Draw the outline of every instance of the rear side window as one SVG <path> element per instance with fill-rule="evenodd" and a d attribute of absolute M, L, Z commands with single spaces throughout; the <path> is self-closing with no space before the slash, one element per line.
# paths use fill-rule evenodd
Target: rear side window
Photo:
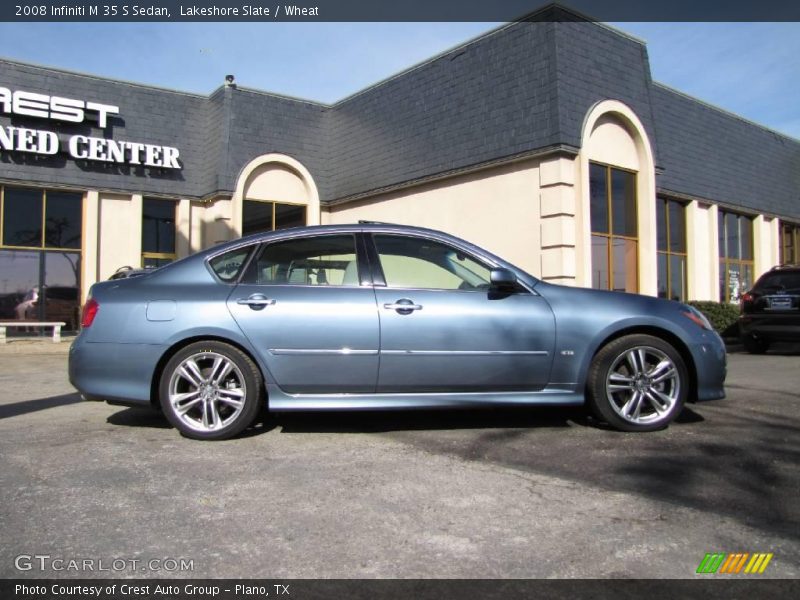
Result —
<path fill-rule="evenodd" d="M 212 258 L 209 262 L 211 268 L 218 278 L 227 283 L 235 281 L 239 275 L 250 252 L 253 247 L 244 247 L 235 249 Z"/>
<path fill-rule="evenodd" d="M 757 286 L 757 290 L 763 293 L 780 292 L 796 293 L 800 291 L 800 272 L 776 272 L 765 275 L 759 282 Z"/>
<path fill-rule="evenodd" d="M 264 247 L 256 260 L 252 261 L 243 279 L 243 283 L 270 285 L 352 286 L 358 286 L 359 282 L 355 242 L 355 236 L 348 234 L 302 238 L 273 243 Z"/>

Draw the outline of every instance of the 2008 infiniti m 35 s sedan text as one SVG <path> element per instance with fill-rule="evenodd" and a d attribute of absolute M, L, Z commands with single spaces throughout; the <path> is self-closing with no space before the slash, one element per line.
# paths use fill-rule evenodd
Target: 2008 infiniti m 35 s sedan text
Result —
<path fill-rule="evenodd" d="M 543 282 L 476 246 L 438 231 L 386 224 L 362 223 L 355 225 L 308 227 L 255 235 L 218 246 L 140 276 L 94 284 L 84 309 L 81 332 L 70 349 L 69 380 L 85 397 L 118 403 L 160 406 L 170 422 L 186 436 L 201 439 L 228 439 L 252 424 L 264 404 L 272 411 L 424 408 L 498 405 L 587 404 L 599 419 L 626 432 L 662 429 L 680 413 L 685 402 L 724 398 L 725 358 L 724 344 L 701 313 L 684 304 L 639 295 L 564 287 Z"/>

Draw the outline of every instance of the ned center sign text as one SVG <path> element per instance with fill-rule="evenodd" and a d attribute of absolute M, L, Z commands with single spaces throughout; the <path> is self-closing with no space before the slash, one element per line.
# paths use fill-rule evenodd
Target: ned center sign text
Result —
<path fill-rule="evenodd" d="M 101 129 L 107 126 L 109 116 L 119 114 L 119 106 L 18 90 L 13 92 L 7 88 L 0 87 L 0 111 L 4 113 L 71 123 L 78 123 L 95 120 Z M 174 147 L 80 135 L 73 135 L 66 140 L 65 151 L 74 159 L 174 169 L 181 169 L 179 162 L 180 151 Z M 58 134 L 52 131 L 10 126 L 0 127 L 0 151 L 26 152 L 42 155 L 54 155 L 63 149 Z"/>

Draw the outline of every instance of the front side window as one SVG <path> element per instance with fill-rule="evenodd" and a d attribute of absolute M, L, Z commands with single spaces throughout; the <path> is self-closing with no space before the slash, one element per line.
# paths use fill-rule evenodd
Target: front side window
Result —
<path fill-rule="evenodd" d="M 592 239 L 592 284 L 593 288 L 630 292 L 638 292 L 638 237 L 636 195 L 636 173 L 604 165 L 592 163 L 590 167 L 590 204 Z"/>
<path fill-rule="evenodd" d="M 168 200 L 152 199 L 144 198 L 143 203 L 142 228 L 142 267 L 159 267 L 169 263 L 176 259 L 175 241 L 176 237 L 176 202 Z"/>
<path fill-rule="evenodd" d="M 657 205 L 656 217 L 657 227 L 658 290 L 659 297 L 680 301 L 685 301 L 687 296 L 687 258 L 685 206 L 678 202 L 659 197 L 656 201 Z"/>
<path fill-rule="evenodd" d="M 354 235 L 347 234 L 294 239 L 272 243 L 264 247 L 257 259 L 253 261 L 243 279 L 244 283 L 267 285 L 353 286 L 359 286 L 358 267 Z"/>
<path fill-rule="evenodd" d="M 466 290 L 487 289 L 490 285 L 490 268 L 460 251 L 445 244 L 421 238 L 378 234 L 373 237 L 386 283 L 389 288 L 435 289 L 448 290 Z"/>
<path fill-rule="evenodd" d="M 747 216 L 720 210 L 718 220 L 718 237 L 720 260 L 720 278 L 719 285 L 721 302 L 739 303 L 740 296 L 752 286 L 753 280 L 753 220 Z"/>

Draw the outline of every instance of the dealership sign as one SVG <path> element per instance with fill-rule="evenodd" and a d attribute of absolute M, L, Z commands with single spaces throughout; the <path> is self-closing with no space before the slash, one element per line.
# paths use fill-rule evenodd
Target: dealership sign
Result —
<path fill-rule="evenodd" d="M 119 115 L 119 107 L 100 103 L 23 91 L 13 91 L 0 86 L 0 112 L 4 113 L 71 123 L 79 123 L 96 120 L 100 128 L 107 128 L 109 115 Z M 73 135 L 66 140 L 65 151 L 74 159 L 174 169 L 180 169 L 178 149 L 173 147 L 81 135 Z M 10 151 L 32 153 L 40 155 L 56 155 L 61 149 L 61 141 L 56 133 L 52 131 L 10 126 L 0 127 L 0 151 Z"/>

